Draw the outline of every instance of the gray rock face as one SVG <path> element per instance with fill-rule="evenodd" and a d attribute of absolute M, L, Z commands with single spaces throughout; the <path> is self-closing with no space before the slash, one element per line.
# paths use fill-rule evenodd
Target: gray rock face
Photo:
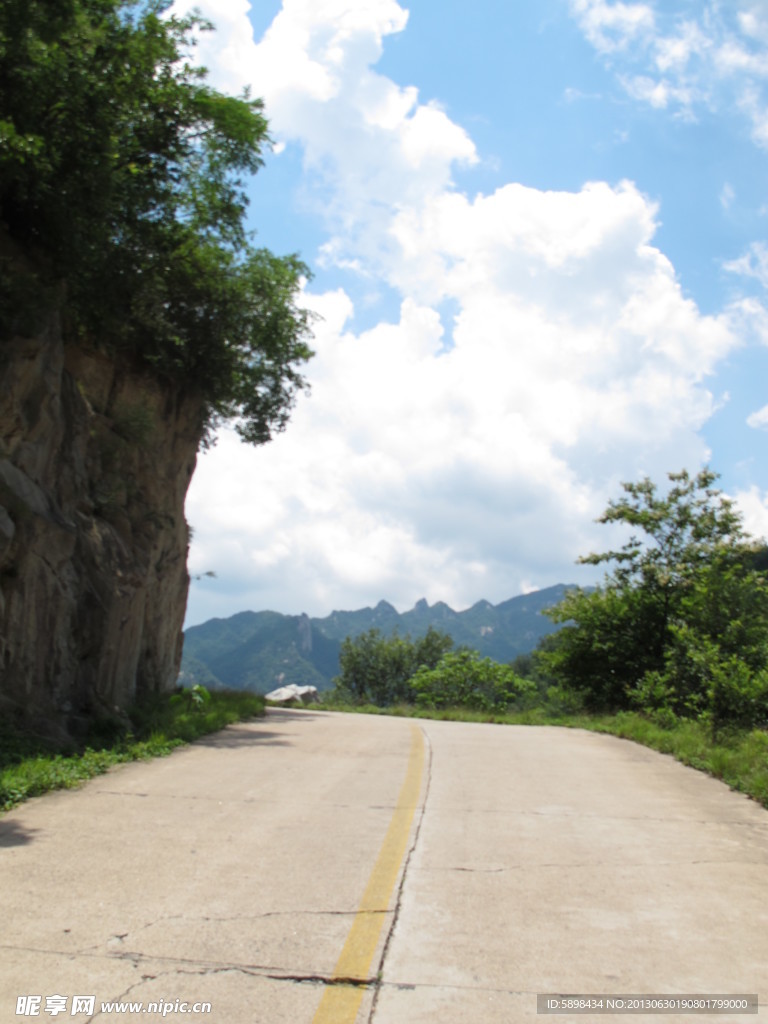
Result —
<path fill-rule="evenodd" d="M 78 720 L 122 708 L 144 693 L 165 691 L 174 687 L 179 667 L 188 583 L 186 565 L 188 530 L 183 511 L 186 491 L 193 473 L 201 429 L 201 403 L 172 385 L 163 386 L 138 368 L 85 348 L 64 346 L 58 314 L 54 310 L 31 336 L 0 340 L 0 709 L 36 716 L 66 730 L 77 727 Z"/>

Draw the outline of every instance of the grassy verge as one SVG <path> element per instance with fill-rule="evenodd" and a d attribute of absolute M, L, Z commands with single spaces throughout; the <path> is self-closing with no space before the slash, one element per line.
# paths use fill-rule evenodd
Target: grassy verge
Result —
<path fill-rule="evenodd" d="M 581 727 L 612 734 L 635 741 L 664 753 L 670 754 L 683 763 L 712 775 L 736 790 L 742 792 L 768 808 L 768 733 L 762 730 L 734 730 L 723 732 L 714 739 L 710 724 L 693 720 L 681 720 L 672 727 L 662 726 L 637 713 L 623 713 L 574 723 Z"/>
<path fill-rule="evenodd" d="M 188 692 L 156 699 L 130 711 L 130 729 L 121 732 L 114 723 L 99 723 L 80 747 L 63 752 L 54 750 L 45 740 L 15 730 L 5 723 L 0 726 L 0 811 L 6 811 L 28 798 L 59 788 L 72 788 L 120 763 L 168 755 L 173 749 L 235 722 L 264 714 L 264 699 L 251 693 L 225 691 L 209 694 L 204 701 L 196 701 Z"/>
<path fill-rule="evenodd" d="M 714 739 L 709 723 L 681 719 L 672 725 L 661 725 L 638 713 L 623 712 L 613 715 L 560 714 L 549 713 L 543 708 L 509 714 L 478 712 L 457 708 L 435 710 L 404 705 L 382 708 L 371 705 L 352 705 L 333 702 L 328 699 L 321 706 L 328 710 L 457 721 L 533 725 L 554 725 L 606 733 L 631 740 L 672 756 L 683 763 L 718 778 L 734 789 L 744 793 L 768 808 L 768 733 L 761 730 L 723 732 Z"/>

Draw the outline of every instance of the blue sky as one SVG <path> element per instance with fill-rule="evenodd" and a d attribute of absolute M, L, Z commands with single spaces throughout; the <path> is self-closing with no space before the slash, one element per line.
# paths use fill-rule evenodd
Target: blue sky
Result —
<path fill-rule="evenodd" d="M 308 375 L 312 395 L 300 398 L 288 429 L 267 447 L 249 449 L 224 430 L 214 450 L 200 457 L 186 507 L 194 532 L 190 570 L 218 574 L 192 583 L 187 624 L 252 608 L 321 615 L 386 599 L 404 610 L 422 596 L 463 609 L 483 597 L 494 602 L 558 582 L 592 582 L 576 557 L 618 541 L 594 521 L 625 481 L 710 464 L 756 536 L 768 534 L 768 323 L 765 290 L 768 285 L 768 2 L 764 0 L 540 0 L 536 3 L 368 0 L 205 0 L 196 4 L 218 29 L 201 38 L 198 54 L 219 89 L 263 95 L 275 145 L 251 187 L 250 221 L 259 242 L 279 253 L 299 251 L 313 273 L 301 300 L 320 315 Z"/>

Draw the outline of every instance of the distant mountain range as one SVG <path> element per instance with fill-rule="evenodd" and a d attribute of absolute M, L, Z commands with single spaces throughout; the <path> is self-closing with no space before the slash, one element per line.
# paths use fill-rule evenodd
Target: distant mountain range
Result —
<path fill-rule="evenodd" d="M 270 611 L 239 613 L 227 619 L 213 619 L 185 631 L 184 651 L 179 682 L 187 686 L 199 683 L 211 689 L 226 687 L 264 693 L 288 683 L 329 688 L 339 671 L 339 653 L 342 640 L 376 627 L 384 634 L 423 636 L 430 626 L 451 635 L 456 646 L 466 646 L 503 663 L 534 649 L 541 638 L 558 628 L 541 612 L 561 600 L 569 587 L 558 585 L 513 598 L 495 606 L 484 600 L 459 613 L 441 601 L 431 606 L 422 598 L 411 610 L 401 614 L 387 601 L 355 611 L 335 611 L 325 618 L 311 618 L 304 614 L 292 616 Z"/>

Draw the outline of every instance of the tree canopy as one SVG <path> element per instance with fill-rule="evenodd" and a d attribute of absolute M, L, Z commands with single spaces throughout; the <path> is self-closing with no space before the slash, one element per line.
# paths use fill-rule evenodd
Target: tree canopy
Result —
<path fill-rule="evenodd" d="M 763 567 L 765 548 L 747 535 L 732 502 L 713 486 L 718 476 L 706 468 L 693 477 L 687 472 L 669 473 L 670 488 L 662 495 L 651 480 L 623 484 L 624 496 L 610 504 L 599 522 L 624 524 L 634 531 L 622 548 L 580 558 L 582 564 L 613 564 L 601 588 L 573 591 L 547 614 L 562 626 L 539 656 L 561 683 L 581 693 L 588 708 L 614 710 L 635 706 L 685 715 L 711 714 L 717 719 L 758 722 L 768 718 L 768 585 Z"/>
<path fill-rule="evenodd" d="M 299 368 L 309 357 L 310 314 L 297 305 L 296 294 L 307 269 L 295 255 L 279 257 L 253 244 L 245 229 L 245 179 L 258 170 L 269 136 L 261 100 L 224 95 L 207 85 L 205 71 L 189 62 L 194 32 L 211 28 L 196 15 L 181 19 L 169 13 L 170 0 L 5 0 L 0 7 L 0 219 L 12 244 L 1 248 L 0 325 L 4 339 L 24 329 L 45 285 L 65 291 L 66 336 L 142 362 L 159 375 L 200 393 L 208 428 L 221 419 L 233 419 L 245 440 L 260 444 L 284 426 L 297 391 L 305 385 Z"/>

